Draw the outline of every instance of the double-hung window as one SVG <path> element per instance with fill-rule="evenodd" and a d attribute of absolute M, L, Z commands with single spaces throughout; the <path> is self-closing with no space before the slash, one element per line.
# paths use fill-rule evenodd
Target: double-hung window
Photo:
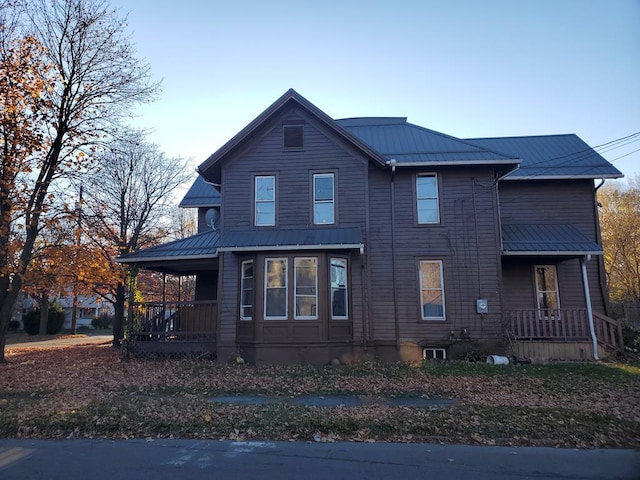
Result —
<path fill-rule="evenodd" d="M 306 257 L 295 257 L 295 274 L 294 278 L 295 300 L 295 310 L 294 319 L 301 320 L 309 319 L 314 320 L 318 318 L 318 311 L 317 307 L 318 295 L 317 277 L 318 267 L 316 257 L 304 258 Z"/>
<path fill-rule="evenodd" d="M 347 279 L 347 259 L 332 258 L 330 265 L 330 281 L 331 303 L 331 319 L 348 319 Z"/>
<path fill-rule="evenodd" d="M 335 208 L 334 173 L 322 173 L 313 175 L 313 224 L 335 224 Z"/>
<path fill-rule="evenodd" d="M 240 320 L 253 320 L 253 306 L 254 272 L 254 264 L 253 260 L 247 260 L 242 262 L 241 266 L 240 311 Z"/>
<path fill-rule="evenodd" d="M 420 261 L 419 264 L 420 297 L 421 301 L 421 318 L 424 320 L 445 320 L 444 288 L 443 277 L 443 266 L 442 261 Z"/>
<path fill-rule="evenodd" d="M 274 175 L 255 176 L 255 190 L 254 195 L 255 199 L 254 226 L 274 226 L 276 223 L 276 179 Z"/>
<path fill-rule="evenodd" d="M 287 258 L 267 258 L 265 261 L 265 267 L 264 316 L 265 320 L 280 320 L 287 319 L 287 291 Z"/>
<path fill-rule="evenodd" d="M 418 224 L 431 224 L 440 222 L 439 211 L 438 183 L 436 174 L 421 174 L 416 177 L 417 218 Z"/>
<path fill-rule="evenodd" d="M 541 314 L 545 316 L 556 313 L 560 307 L 556 265 L 540 265 L 535 267 L 535 274 L 537 301 L 538 308 Z"/>

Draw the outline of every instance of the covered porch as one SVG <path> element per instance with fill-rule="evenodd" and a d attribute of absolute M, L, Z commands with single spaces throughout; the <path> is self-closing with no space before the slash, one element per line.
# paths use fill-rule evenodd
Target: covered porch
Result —
<path fill-rule="evenodd" d="M 176 357 L 180 356 L 216 358 L 219 323 L 217 292 L 219 265 L 217 250 L 219 235 L 214 230 L 190 237 L 140 251 L 117 259 L 121 263 L 164 274 L 163 280 L 168 276 L 182 277 L 195 275 L 196 281 L 192 298 L 182 298 L 179 292 L 177 300 L 167 300 L 165 293 L 165 281 L 163 281 L 162 301 L 156 302 L 129 302 L 125 324 L 125 338 L 123 344 L 123 352 L 125 356 L 143 357 Z"/>
<path fill-rule="evenodd" d="M 502 225 L 502 254 L 503 280 L 505 284 L 505 307 L 503 311 L 503 328 L 511 348 L 517 357 L 553 360 L 579 360 L 598 359 L 623 350 L 621 323 L 604 315 L 606 302 L 605 295 L 599 276 L 602 267 L 599 263 L 602 253 L 601 246 L 586 237 L 574 225 Z"/>

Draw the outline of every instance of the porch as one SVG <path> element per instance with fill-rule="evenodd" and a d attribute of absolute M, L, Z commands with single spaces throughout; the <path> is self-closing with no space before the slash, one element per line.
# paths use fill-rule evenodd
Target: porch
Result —
<path fill-rule="evenodd" d="M 507 338 L 511 342 L 515 355 L 527 358 L 535 357 L 550 360 L 582 360 L 592 358 L 592 341 L 586 309 L 522 309 L 505 311 L 503 316 Z M 612 354 L 623 349 L 622 331 L 620 322 L 599 313 L 593 312 L 594 329 L 597 340 L 600 357 Z"/>
<path fill-rule="evenodd" d="M 129 313 L 129 319 L 124 347 L 126 355 L 137 357 L 153 357 L 162 356 L 167 357 L 183 356 L 216 358 L 217 350 L 216 346 L 218 321 L 218 306 L 217 301 L 189 301 L 187 302 L 169 302 L 135 303 L 130 306 Z"/>

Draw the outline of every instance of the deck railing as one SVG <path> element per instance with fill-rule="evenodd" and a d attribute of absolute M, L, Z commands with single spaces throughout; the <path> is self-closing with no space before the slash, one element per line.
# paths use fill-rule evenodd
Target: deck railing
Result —
<path fill-rule="evenodd" d="M 587 311 L 583 309 L 550 309 L 546 310 L 530 309 L 505 311 L 505 319 L 509 333 L 514 340 L 545 341 L 592 341 L 587 317 Z M 593 313 L 595 333 L 599 343 L 605 347 L 613 349 L 619 349 L 623 347 L 621 326 L 619 322 L 599 313 Z"/>
<path fill-rule="evenodd" d="M 217 328 L 217 301 L 192 301 L 185 302 L 134 303 L 131 307 L 130 339 L 136 341 L 187 341 L 215 339 Z"/>

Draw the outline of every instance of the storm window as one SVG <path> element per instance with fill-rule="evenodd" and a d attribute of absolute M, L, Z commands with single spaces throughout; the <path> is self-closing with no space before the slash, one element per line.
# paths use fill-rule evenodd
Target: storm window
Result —
<path fill-rule="evenodd" d="M 313 174 L 313 206 L 314 210 L 313 215 L 313 224 L 335 224 L 334 178 L 334 173 Z"/>
<path fill-rule="evenodd" d="M 419 275 L 421 308 L 421 316 L 423 320 L 445 320 L 445 314 L 443 272 L 443 266 L 442 261 L 419 261 Z"/>
<path fill-rule="evenodd" d="M 439 223 L 439 209 L 438 186 L 437 177 L 434 173 L 427 175 L 420 175 L 416 177 L 417 218 L 418 224 L 426 224 Z"/>
<path fill-rule="evenodd" d="M 272 175 L 268 176 L 255 176 L 255 226 L 274 226 L 276 222 L 275 223 L 276 210 L 275 206 L 276 200 L 276 195 L 275 176 Z"/>

